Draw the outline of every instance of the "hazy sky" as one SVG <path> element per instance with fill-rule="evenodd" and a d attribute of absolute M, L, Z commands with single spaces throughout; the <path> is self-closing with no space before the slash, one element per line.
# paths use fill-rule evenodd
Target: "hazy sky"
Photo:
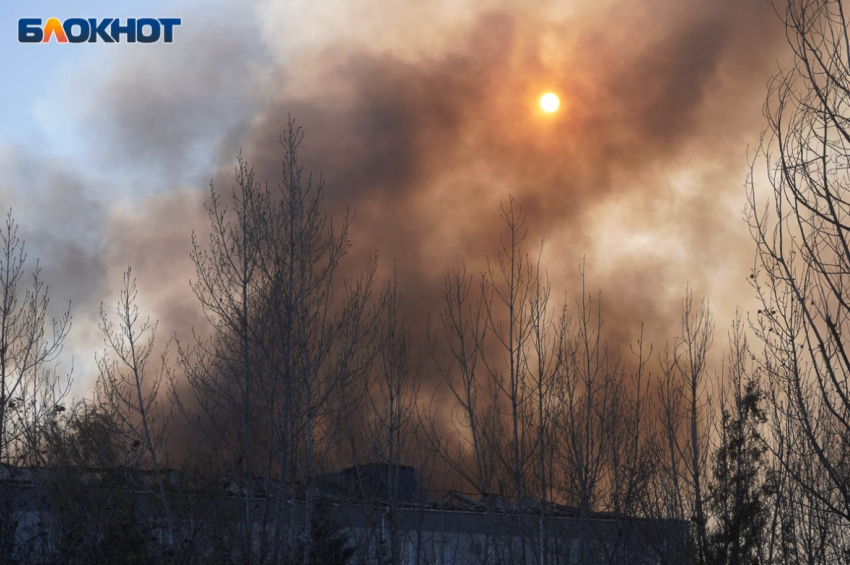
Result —
<path fill-rule="evenodd" d="M 0 3 L 0 208 L 13 207 L 32 258 L 39 257 L 56 304 L 73 300 L 74 326 L 67 353 L 74 356 L 78 394 L 91 385 L 92 353 L 103 345 L 94 320 L 100 302 L 114 303 L 122 271 L 131 263 L 138 276 L 143 308 L 161 321 L 162 332 L 184 334 L 202 318 L 187 284 L 194 271 L 188 256 L 190 231 L 205 229 L 203 203 L 210 180 L 229 190 L 235 157 L 240 149 L 265 181 L 276 184 L 281 152 L 277 141 L 290 115 L 305 128 L 304 165 L 325 178 L 329 208 L 337 211 L 349 203 L 357 214 L 352 234 L 355 260 L 378 251 L 385 272 L 395 261 L 415 324 L 436 307 L 444 274 L 464 261 L 473 268 L 498 246 L 499 206 L 512 193 L 527 212 L 531 247 L 545 239 L 544 259 L 556 295 L 576 299 L 578 264 L 586 257 L 589 286 L 603 291 L 608 331 L 617 344 L 634 340 L 641 320 L 655 342 L 675 334 L 684 287 L 710 295 L 721 338 L 736 308 L 750 309 L 752 292 L 746 283 L 754 252 L 742 216 L 748 145 L 758 143 L 767 81 L 786 54 L 781 26 L 765 0 L 582 0 L 550 2 L 382 0 L 134 2 L 8 2 Z M 17 18 L 48 17 L 183 17 L 173 44 L 18 45 Z M 536 101 L 548 89 L 561 95 L 562 110 L 551 116 L 541 114 Z"/>

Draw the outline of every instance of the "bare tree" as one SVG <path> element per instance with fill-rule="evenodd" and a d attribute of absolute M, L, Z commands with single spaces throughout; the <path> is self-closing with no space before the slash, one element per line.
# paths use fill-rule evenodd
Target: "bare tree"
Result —
<path fill-rule="evenodd" d="M 195 400 L 203 415 L 208 437 L 240 466 L 240 486 L 243 496 L 242 543 L 245 563 L 276 561 L 298 547 L 305 565 L 312 554 L 312 515 L 316 494 L 313 482 L 341 440 L 345 383 L 365 374 L 362 351 L 371 344 L 374 312 L 370 307 L 376 272 L 375 260 L 369 263 L 364 273 L 348 283 L 340 278 L 341 264 L 350 247 L 348 214 L 337 227 L 323 207 L 323 186 L 304 174 L 296 155 L 304 133 L 291 122 L 281 141 L 284 151 L 281 181 L 277 193 L 261 188 L 247 164 L 240 157 L 230 211 L 213 186 L 208 208 L 211 230 L 209 246 L 203 247 L 193 235 L 193 253 L 198 279 L 191 284 L 206 313 L 214 334 L 210 340 L 196 336 L 193 346 L 180 348 L 180 360 Z M 296 522 L 295 495 L 304 495 L 300 526 Z M 260 493 L 273 500 L 255 513 L 255 497 Z M 304 487 L 300 492 L 292 487 L 296 481 Z M 300 531 L 298 544 L 293 536 Z"/>
<path fill-rule="evenodd" d="M 707 369 L 707 356 L 713 341 L 714 326 L 710 313 L 707 299 L 703 300 L 698 311 L 693 311 L 692 294 L 688 291 L 684 300 L 682 316 L 682 337 L 674 357 L 674 366 L 685 383 L 686 407 L 687 420 L 689 428 L 689 442 L 686 447 L 687 451 L 686 466 L 690 483 L 693 490 L 693 519 L 696 526 L 698 559 L 704 562 L 708 553 L 707 524 L 705 505 L 705 487 L 708 451 L 706 435 L 710 430 L 710 425 L 705 419 L 707 410 L 704 404 L 708 401 L 705 384 Z"/>
<path fill-rule="evenodd" d="M 751 281 L 762 304 L 752 328 L 765 346 L 761 364 L 770 382 L 774 432 L 779 433 L 771 445 L 783 476 L 792 481 L 797 494 L 788 489 L 784 500 L 793 505 L 808 499 L 814 509 L 827 513 L 829 528 L 825 534 L 835 553 L 825 558 L 838 558 L 850 545 L 844 533 L 850 517 L 850 396 L 848 389 L 850 365 L 846 336 L 850 322 L 850 304 L 847 291 L 850 278 L 850 244 L 848 240 L 850 208 L 850 132 L 847 115 L 850 110 L 850 34 L 843 3 L 839 0 L 790 0 L 774 6 L 783 23 L 794 58 L 791 66 L 780 71 L 771 83 L 765 110 L 769 128 L 758 153 L 765 163 L 771 199 L 763 201 L 754 169 L 747 181 L 749 205 L 746 212 L 757 253 Z"/>
<path fill-rule="evenodd" d="M 609 458 L 610 475 L 608 499 L 608 508 L 617 515 L 636 515 L 641 513 L 641 498 L 648 487 L 647 482 L 656 469 L 655 454 L 650 447 L 654 446 L 655 438 L 651 425 L 648 398 L 651 390 L 647 383 L 653 378 L 647 366 L 653 352 L 652 346 L 646 343 L 642 331 L 640 336 L 630 348 L 634 358 L 635 368 L 628 373 L 628 378 L 622 378 L 614 399 L 614 409 L 611 414 L 611 442 Z"/>
<path fill-rule="evenodd" d="M 356 378 L 347 383 L 344 407 L 344 428 L 352 465 L 347 471 L 355 478 L 356 494 L 363 505 L 367 524 L 362 524 L 368 539 L 361 551 L 367 553 L 371 548 L 378 563 L 398 564 L 402 561 L 404 549 L 400 518 L 409 516 L 409 510 L 401 510 L 402 504 L 419 500 L 419 472 L 428 464 L 428 459 L 417 448 L 417 403 L 422 366 L 412 348 L 404 310 L 404 301 L 399 288 L 398 276 L 395 271 L 379 297 L 370 345 L 364 353 L 368 378 Z"/>
<path fill-rule="evenodd" d="M 197 280 L 192 283 L 192 289 L 200 301 L 213 331 L 213 336 L 209 341 L 197 336 L 190 347 L 179 347 L 179 360 L 197 405 L 205 416 L 206 438 L 222 453 L 230 455 L 241 468 L 240 487 L 244 493 L 242 524 L 242 549 L 246 565 L 254 562 L 254 497 L 256 453 L 255 439 L 260 398 L 259 380 L 262 373 L 253 334 L 258 292 L 262 289 L 257 275 L 260 243 L 265 235 L 265 212 L 262 201 L 263 193 L 255 182 L 253 172 L 240 157 L 236 170 L 236 187 L 233 192 L 233 218 L 229 213 L 219 194 L 212 185 L 207 209 L 211 228 L 208 248 L 203 248 L 193 233 L 191 257 L 196 267 Z M 178 397 L 178 405 L 185 406 Z"/>
<path fill-rule="evenodd" d="M 672 346 L 666 348 L 661 358 L 661 378 L 659 382 L 659 418 L 665 449 L 664 458 L 665 480 L 663 484 L 672 491 L 672 498 L 668 504 L 675 518 L 692 520 L 693 526 L 697 563 L 705 563 L 709 552 L 708 537 L 708 520 L 705 505 L 708 471 L 709 441 L 711 426 L 707 376 L 707 356 L 713 341 L 714 327 L 707 299 L 703 300 L 695 310 L 692 292 L 688 289 L 682 302 L 681 335 Z"/>
<path fill-rule="evenodd" d="M 335 228 L 323 206 L 323 184 L 305 176 L 297 158 L 297 151 L 303 139 L 303 132 L 291 122 L 282 142 L 285 154 L 283 163 L 280 202 L 274 217 L 280 220 L 271 232 L 282 260 L 272 271 L 273 288 L 283 296 L 282 310 L 276 314 L 284 334 L 284 363 L 281 367 L 297 386 L 302 406 L 300 414 L 303 424 L 303 454 L 299 472 L 305 486 L 305 504 L 303 532 L 303 564 L 308 565 L 312 541 L 310 537 L 314 493 L 313 481 L 317 471 L 327 466 L 328 456 L 341 439 L 340 429 L 344 407 L 339 404 L 348 381 L 365 374 L 365 367 L 357 365 L 362 351 L 370 346 L 375 312 L 369 308 L 376 275 L 376 263 L 372 260 L 354 283 L 345 284 L 339 277 L 341 262 L 350 248 L 348 233 L 350 217 L 346 214 L 339 228 Z"/>
<path fill-rule="evenodd" d="M 606 470 L 605 491 L 602 509 L 610 512 L 615 524 L 614 532 L 604 545 L 607 563 L 614 565 L 630 557 L 636 559 L 636 539 L 642 545 L 645 558 L 664 559 L 667 553 L 662 546 L 658 552 L 648 544 L 645 536 L 636 525 L 635 517 L 670 517 L 665 515 L 647 512 L 647 499 L 650 494 L 652 482 L 660 468 L 657 449 L 658 439 L 653 423 L 650 396 L 652 390 L 649 385 L 654 375 L 649 369 L 649 362 L 652 357 L 653 347 L 645 341 L 642 329 L 635 343 L 630 346 L 631 364 L 625 363 L 620 372 L 615 378 L 607 423 L 608 445 L 606 457 Z"/>
<path fill-rule="evenodd" d="M 610 353 L 602 333 L 603 323 L 601 301 L 595 299 L 586 291 L 583 267 L 581 297 L 576 300 L 576 316 L 574 320 L 562 317 L 560 332 L 559 354 L 563 360 L 559 374 L 556 395 L 560 408 L 560 414 L 557 422 L 559 435 L 562 439 L 558 461 L 562 484 L 562 495 L 565 501 L 578 507 L 580 524 L 579 541 L 579 560 L 586 562 L 593 560 L 591 520 L 592 514 L 604 500 L 604 490 L 610 469 L 608 465 L 611 445 L 613 438 L 612 428 L 613 412 L 617 407 L 616 398 L 622 384 L 623 376 L 618 356 Z"/>
<path fill-rule="evenodd" d="M 738 316 L 732 324 L 729 337 L 730 349 L 725 361 L 718 396 L 719 411 L 721 419 L 718 432 L 717 445 L 713 455 L 713 469 L 707 491 L 707 506 L 713 519 L 713 525 L 709 530 L 710 562 L 716 565 L 740 565 L 765 563 L 770 504 L 773 493 L 773 482 L 766 472 L 766 446 L 761 429 L 766 421 L 765 398 L 744 331 L 743 321 Z"/>
<path fill-rule="evenodd" d="M 103 332 L 108 350 L 96 359 L 99 370 L 97 397 L 100 404 L 113 419 L 119 432 L 127 441 L 132 452 L 139 453 L 139 463 L 151 466 L 156 482 L 155 495 L 162 505 L 167 528 L 167 543 L 170 548 L 174 546 L 174 521 L 165 485 L 164 472 L 162 465 L 167 419 L 160 395 L 160 388 L 167 369 L 167 345 L 162 353 L 160 366 L 151 373 L 147 367 L 154 352 L 157 324 L 151 325 L 149 318 L 141 320 L 137 300 L 137 286 L 129 266 L 123 277 L 123 284 L 116 309 L 117 325 L 111 321 L 102 304 L 100 310 L 100 327 Z"/>
<path fill-rule="evenodd" d="M 60 403 L 70 388 L 70 373 L 63 376 L 53 364 L 60 353 L 71 326 L 70 307 L 57 319 L 48 322 L 49 290 L 40 277 L 40 269 L 37 261 L 30 286 L 24 284 L 26 255 L 24 242 L 18 235 L 18 225 L 13 218 L 10 210 L 0 232 L 0 463 L 26 462 L 43 463 L 40 453 L 41 427 L 53 419 L 59 410 L 64 409 Z"/>
<path fill-rule="evenodd" d="M 527 360 L 535 408 L 531 413 L 532 429 L 537 429 L 534 448 L 537 453 L 535 470 L 532 479 L 533 491 L 539 501 L 539 513 L 536 551 L 539 565 L 544 565 L 550 561 L 551 550 L 547 520 L 553 498 L 553 487 L 554 457 L 557 447 L 555 418 L 558 411 L 552 399 L 556 389 L 555 380 L 564 359 L 558 354 L 557 347 L 560 342 L 558 338 L 554 312 L 550 305 L 551 285 L 547 275 L 541 272 L 542 247 L 533 271 L 532 284 L 528 298 L 531 353 Z"/>
<path fill-rule="evenodd" d="M 440 332 L 445 350 L 439 350 L 436 333 L 430 336 L 429 352 L 455 404 L 451 412 L 457 438 L 444 438 L 432 416 L 430 440 L 449 465 L 484 498 L 496 494 L 507 497 L 521 511 L 528 511 L 529 482 L 535 465 L 534 449 L 543 447 L 535 406 L 535 386 L 546 388 L 552 377 L 549 358 L 551 315 L 548 311 L 548 288 L 524 250 L 526 234 L 525 217 L 511 196 L 501 215 L 505 228 L 498 254 L 479 275 L 478 282 L 463 269 L 446 276 Z M 530 540 L 538 534 L 529 530 L 509 533 L 519 538 L 520 548 L 509 548 L 510 557 L 524 564 L 534 546 Z M 535 368 L 531 359 L 535 348 L 542 356 Z M 517 526 L 526 529 L 526 521 L 519 520 Z M 492 509 L 487 507 L 488 521 Z"/>
<path fill-rule="evenodd" d="M 510 459 L 502 462 L 512 482 L 512 493 L 521 505 L 527 494 L 526 475 L 524 471 L 528 462 L 529 431 L 526 416 L 531 404 L 531 386 L 529 373 L 528 348 L 532 335 L 530 309 L 532 305 L 531 293 L 538 288 L 533 279 L 534 271 L 522 246 L 526 237 L 525 216 L 521 209 L 517 210 L 512 196 L 507 206 L 502 208 L 502 219 L 506 228 L 506 235 L 500 239 L 501 248 L 494 264 L 488 261 L 487 269 L 482 275 L 482 293 L 484 297 L 485 319 L 491 337 L 493 351 L 482 356 L 482 360 L 490 379 L 500 390 L 508 406 L 509 454 Z M 509 455 L 500 451 L 499 455 L 503 457 Z M 538 308 L 546 308 L 542 303 Z"/>
<path fill-rule="evenodd" d="M 446 439 L 440 431 L 436 415 L 428 415 L 426 425 L 431 432 L 428 437 L 435 451 L 460 477 L 474 488 L 478 496 L 485 496 L 492 493 L 495 480 L 494 454 L 488 443 L 497 414 L 491 402 L 494 391 L 479 384 L 479 361 L 487 329 L 483 319 L 483 297 L 473 295 L 474 279 L 464 268 L 445 277 L 443 295 L 444 306 L 440 316 L 440 327 L 430 333 L 428 352 L 458 409 L 449 411 L 458 432 L 456 438 Z M 446 352 L 439 349 L 437 345 L 445 345 Z M 466 464 L 471 457 L 472 469 Z"/>
<path fill-rule="evenodd" d="M 433 412 L 428 422 L 430 446 L 472 487 L 480 500 L 460 499 L 482 508 L 492 527 L 481 554 L 520 563 L 532 559 L 545 565 L 557 551 L 558 540 L 548 540 L 547 516 L 551 505 L 568 503 L 578 507 L 581 526 L 579 559 L 592 559 L 594 548 L 601 547 L 592 526 L 595 511 L 612 510 L 621 516 L 641 510 L 642 490 L 650 480 L 653 437 L 641 428 L 648 419 L 646 363 L 650 354 L 639 339 L 635 354 L 637 359 L 635 372 L 627 372 L 621 365 L 618 352 L 610 352 L 603 334 L 601 304 L 584 288 L 585 275 L 583 266 L 581 297 L 576 303 L 575 320 L 564 306 L 552 305 L 550 284 L 538 256 L 536 263 L 525 252 L 524 216 L 513 200 L 501 210 L 505 228 L 500 252 L 481 274 L 478 286 L 466 270 L 454 271 L 445 281 L 444 306 L 437 332 L 430 333 L 429 352 L 450 395 L 452 437 L 440 432 L 438 418 Z M 618 560 L 629 536 L 628 520 L 622 520 L 619 540 L 606 539 L 609 560 Z M 507 507 L 525 518 L 536 515 L 538 520 L 500 520 L 518 529 L 507 531 L 497 526 L 498 514 Z M 517 541 L 504 544 L 503 556 L 490 545 L 500 535 Z M 494 505 L 495 494 L 501 497 L 501 509 Z"/>
<path fill-rule="evenodd" d="M 401 310 L 402 302 L 396 274 L 388 284 L 382 299 L 383 316 L 379 324 L 379 360 L 376 386 L 370 392 L 373 418 L 371 436 L 373 440 L 371 450 L 372 460 L 386 464 L 387 536 L 389 543 L 390 563 L 397 565 L 401 559 L 401 549 L 397 526 L 397 516 L 400 497 L 406 494 L 402 489 L 413 485 L 402 485 L 401 468 L 405 460 L 412 461 L 411 449 L 403 442 L 415 439 L 413 425 L 419 384 L 420 368 L 414 364 L 410 349 L 409 336 L 404 315 Z"/>

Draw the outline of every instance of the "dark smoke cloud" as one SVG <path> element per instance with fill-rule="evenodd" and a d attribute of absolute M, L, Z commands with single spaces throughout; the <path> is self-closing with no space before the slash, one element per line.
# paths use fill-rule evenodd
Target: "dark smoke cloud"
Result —
<path fill-rule="evenodd" d="M 220 156 L 216 152 L 217 141 L 242 130 L 257 110 L 258 87 L 269 67 L 249 11 L 235 3 L 208 12 L 196 9 L 184 14 L 185 24 L 179 35 L 179 44 L 156 44 L 147 49 L 119 53 L 109 64 L 104 74 L 102 64 L 94 64 L 87 72 L 101 93 L 78 110 L 87 127 L 80 133 L 98 157 L 98 165 L 112 171 L 120 170 L 123 178 L 135 181 L 134 191 L 138 194 L 174 189 L 175 185 L 207 178 Z"/>
<path fill-rule="evenodd" d="M 68 160 L 37 152 L 26 152 L 9 147 L 0 164 L 0 207 L 4 229 L 7 214 L 10 210 L 18 228 L 17 232 L 26 253 L 25 273 L 19 284 L 21 293 L 33 283 L 32 274 L 39 268 L 41 282 L 47 285 L 50 301 L 47 314 L 50 319 L 60 318 L 70 307 L 72 315 L 72 331 L 66 341 L 66 355 L 59 358 L 56 368 L 61 375 L 72 373 L 84 384 L 79 389 L 82 394 L 88 393 L 85 375 L 91 368 L 89 362 L 96 324 L 94 315 L 100 296 L 100 282 L 107 273 L 107 267 L 98 256 L 103 237 L 100 228 L 107 211 L 96 196 L 97 180 L 76 170 Z M 84 360 L 77 354 L 82 351 L 87 353 Z"/>
<path fill-rule="evenodd" d="M 742 283 L 750 254 L 740 216 L 745 145 L 757 138 L 763 85 L 782 35 L 769 7 L 758 2 L 677 3 L 657 1 L 648 8 L 619 4 L 585 22 L 552 22 L 530 9 L 498 9 L 479 14 L 467 30 L 445 37 L 441 49 L 413 58 L 330 45 L 311 62 L 319 61 L 321 89 L 296 97 L 283 90 L 257 117 L 241 143 L 263 179 L 278 178 L 280 150 L 275 142 L 291 114 L 307 131 L 302 158 L 307 170 L 322 171 L 331 207 L 338 211 L 347 203 L 357 212 L 353 240 L 364 258 L 375 250 L 398 267 L 414 323 L 424 327 L 425 315 L 437 311 L 443 274 L 465 262 L 476 268 L 497 251 L 500 231 L 499 206 L 512 193 L 528 215 L 530 252 L 545 237 L 547 267 L 553 274 L 556 296 L 568 289 L 571 303 L 578 293 L 577 266 L 586 254 L 590 289 L 604 289 L 608 327 L 613 344 L 623 346 L 637 337 L 641 320 L 647 322 L 652 340 L 663 340 L 677 331 L 681 295 L 688 283 L 699 293 L 719 294 L 721 302 L 740 299 L 748 291 Z M 630 228 L 657 232 L 660 225 L 683 252 L 676 258 L 636 247 L 633 254 L 623 255 L 635 235 Z M 558 91 L 564 100 L 565 110 L 550 120 L 532 111 L 537 97 L 546 87 Z M 609 225 L 604 218 L 614 211 L 623 215 L 624 225 Z M 543 45 L 542 30 L 563 40 Z M 555 64 L 546 61 L 547 50 L 561 50 Z"/>
<path fill-rule="evenodd" d="M 184 334 L 196 326 L 203 335 L 205 319 L 189 289 L 189 280 L 195 278 L 194 268 L 189 258 L 191 247 L 190 237 L 193 230 L 198 230 L 200 242 L 204 242 L 207 227 L 202 192 L 195 190 L 176 190 L 151 197 L 138 207 L 114 211 L 107 220 L 107 232 L 111 234 L 110 240 L 104 247 L 104 262 L 113 267 L 109 281 L 109 306 L 117 299 L 122 280 L 119 268 L 131 267 L 137 280 L 142 309 L 155 312 L 163 332 L 162 337 L 167 341 L 170 333 L 179 329 Z M 151 225 L 152 217 L 156 219 L 156 225 Z"/>
<path fill-rule="evenodd" d="M 19 237 L 25 241 L 30 270 L 34 269 L 37 257 L 46 280 L 55 282 L 54 299 L 65 304 L 71 299 L 84 305 L 89 304 L 96 299 L 94 294 L 97 289 L 88 283 L 103 273 L 96 254 L 101 242 L 99 232 L 95 229 L 102 222 L 105 212 L 104 208 L 86 187 L 91 180 L 75 172 L 68 162 L 45 155 L 29 155 L 15 150 L 8 160 L 8 166 L 0 168 L 0 204 L 4 223 L 7 212 L 12 209 L 14 219 L 19 225 Z"/>
<path fill-rule="evenodd" d="M 586 256 L 589 290 L 603 289 L 607 329 L 612 343 L 623 348 L 637 337 L 642 320 L 650 339 L 658 342 L 676 334 L 684 286 L 712 296 L 721 332 L 737 305 L 746 305 L 750 292 L 744 281 L 753 251 L 740 215 L 746 146 L 758 138 L 765 84 L 783 45 L 782 29 L 766 2 L 751 0 L 622 2 L 581 2 L 561 11 L 555 3 L 481 2 L 460 11 L 456 21 L 416 2 L 371 2 L 359 12 L 340 15 L 266 1 L 256 13 L 235 1 L 213 18 L 187 11 L 181 45 L 120 54 L 106 66 L 90 69 L 98 93 L 76 107 L 88 134 L 80 135 L 102 173 L 121 182 L 102 188 L 92 207 L 51 199 L 44 209 L 64 208 L 68 224 L 40 218 L 56 286 L 68 283 L 89 310 L 114 302 L 122 269 L 134 265 L 145 306 L 166 333 L 185 335 L 203 319 L 187 283 L 194 273 L 188 255 L 190 231 L 206 229 L 202 205 L 209 176 L 226 192 L 232 185 L 234 159 L 239 149 L 272 186 L 279 180 L 281 151 L 277 141 L 291 115 L 307 132 L 301 157 L 306 169 L 324 175 L 328 207 L 338 215 L 348 204 L 356 212 L 352 274 L 377 250 L 384 275 L 397 266 L 413 329 L 421 339 L 426 317 L 438 311 L 443 275 L 465 262 L 474 271 L 497 252 L 500 232 L 499 207 L 512 193 L 527 214 L 530 253 L 545 239 L 544 260 L 553 282 L 553 297 L 574 302 L 579 291 L 578 266 Z M 544 117 L 535 108 L 540 93 L 552 89 L 562 95 L 563 111 Z M 71 173 L 53 181 L 56 188 L 82 175 Z"/>

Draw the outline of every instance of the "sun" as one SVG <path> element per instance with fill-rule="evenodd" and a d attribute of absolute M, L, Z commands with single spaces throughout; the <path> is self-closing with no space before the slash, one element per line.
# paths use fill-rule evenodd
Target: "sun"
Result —
<path fill-rule="evenodd" d="M 557 111 L 560 105 L 560 101 L 558 96 L 551 92 L 549 92 L 542 95 L 539 102 L 540 107 L 544 112 L 549 113 L 553 113 Z"/>

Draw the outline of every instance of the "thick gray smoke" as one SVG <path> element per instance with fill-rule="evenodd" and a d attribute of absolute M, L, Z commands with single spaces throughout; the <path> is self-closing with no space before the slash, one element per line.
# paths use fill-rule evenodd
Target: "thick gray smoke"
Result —
<path fill-rule="evenodd" d="M 142 51 L 119 50 L 89 69 L 95 88 L 73 102 L 84 160 L 45 167 L 15 154 L 2 161 L 1 195 L 19 210 L 23 229 L 59 297 L 74 300 L 78 334 L 70 349 L 86 357 L 99 342 L 93 320 L 100 300 L 112 305 L 123 268 L 134 265 L 145 309 L 160 322 L 162 333 L 184 335 L 204 320 L 187 284 L 194 271 L 188 256 L 190 232 L 206 229 L 203 203 L 210 177 L 223 191 L 231 188 L 234 159 L 240 149 L 264 181 L 278 183 L 281 153 L 277 140 L 291 115 L 305 130 L 303 166 L 325 178 L 328 208 L 339 214 L 347 204 L 355 211 L 353 271 L 377 250 L 384 273 L 396 265 L 414 329 L 438 308 L 443 275 L 465 262 L 474 270 L 499 248 L 499 206 L 512 193 L 528 215 L 530 253 L 545 239 L 543 257 L 557 297 L 577 298 L 578 264 L 586 257 L 590 289 L 602 289 L 610 340 L 625 348 L 645 321 L 649 339 L 662 340 L 676 333 L 684 286 L 711 295 L 721 329 L 739 304 L 747 308 L 750 292 L 745 282 L 753 251 L 741 215 L 747 144 L 757 142 L 765 84 L 783 44 L 782 28 L 762 0 L 578 2 L 568 10 L 544 2 L 532 8 L 518 2 L 470 3 L 466 8 L 375 0 L 355 10 L 341 1 L 336 11 L 309 3 L 262 2 L 255 10 L 234 0 L 212 17 L 187 8 L 179 42 Z M 563 103 L 560 113 L 545 117 L 535 103 L 545 90 L 558 91 Z M 82 374 L 78 394 L 85 394 L 90 375 Z"/>

